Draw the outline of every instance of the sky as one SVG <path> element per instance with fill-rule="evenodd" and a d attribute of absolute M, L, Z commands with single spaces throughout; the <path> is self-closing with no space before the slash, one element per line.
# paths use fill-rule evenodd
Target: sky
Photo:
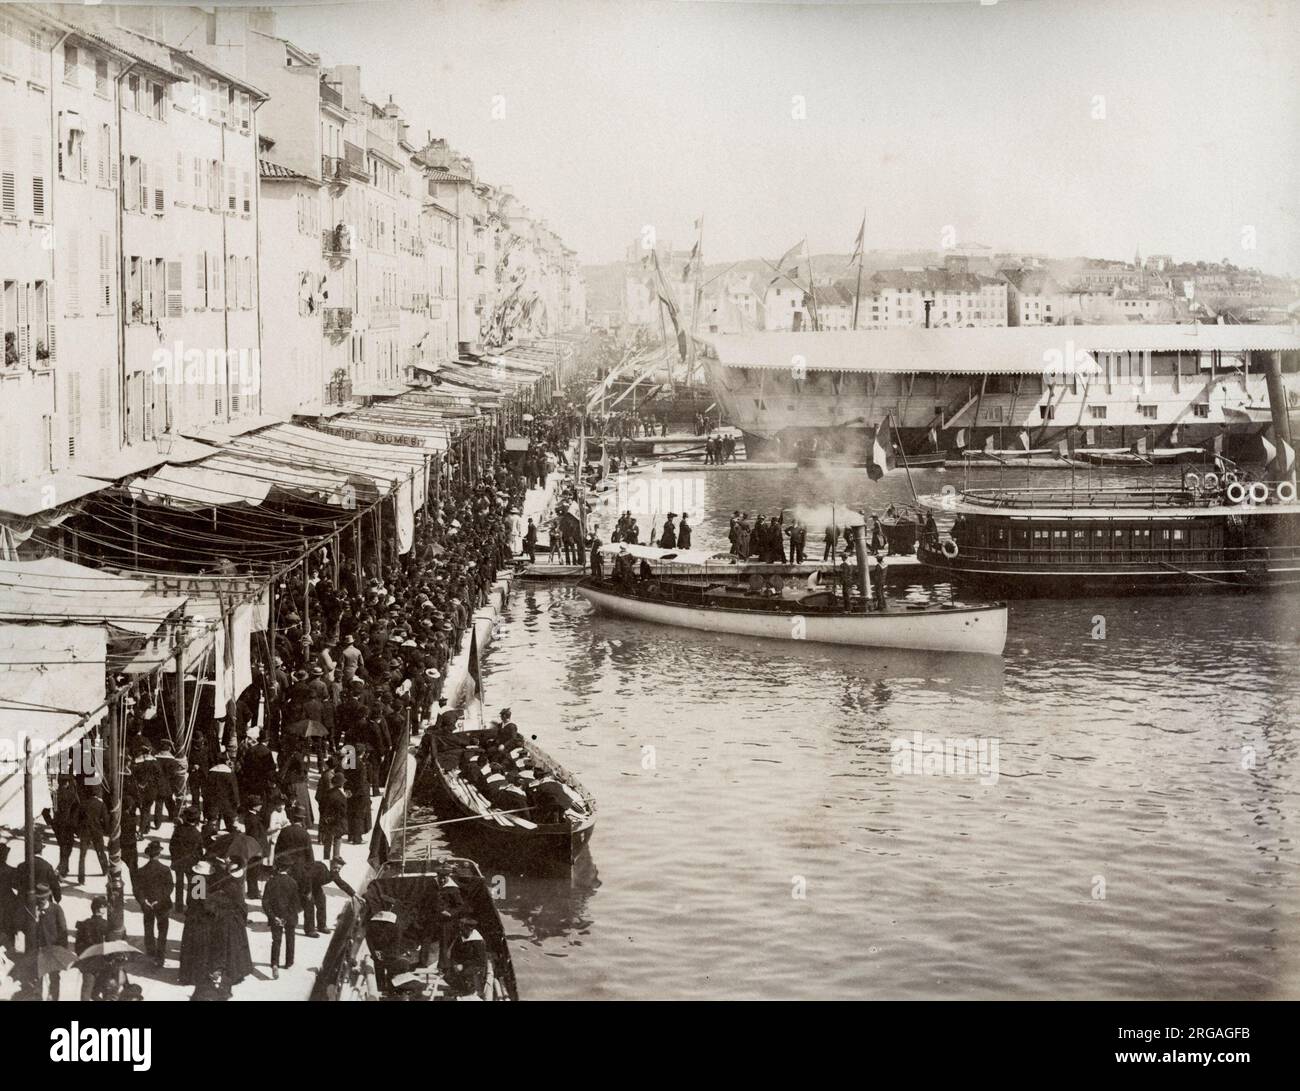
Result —
<path fill-rule="evenodd" d="M 707 261 L 778 256 L 804 236 L 814 252 L 849 251 L 865 212 L 867 249 L 939 249 L 956 242 L 1055 255 L 1130 258 L 1137 249 L 1300 276 L 1300 3 L 1295 0 L 1030 0 L 785 4 L 723 0 L 368 0 L 277 7 L 278 32 L 331 63 L 359 63 L 367 97 L 397 102 L 420 138 L 429 129 L 474 159 L 481 180 L 507 185 L 590 264 L 618 260 L 648 225 L 659 243 L 689 248 L 701 215 Z"/>

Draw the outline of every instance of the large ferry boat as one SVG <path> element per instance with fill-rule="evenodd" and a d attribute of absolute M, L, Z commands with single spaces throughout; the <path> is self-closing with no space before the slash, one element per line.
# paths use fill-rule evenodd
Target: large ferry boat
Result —
<path fill-rule="evenodd" d="M 940 535 L 934 527 L 918 546 L 919 562 L 978 591 L 1017 596 L 1151 593 L 1300 586 L 1300 510 L 1295 483 L 1228 480 L 1213 472 L 1184 474 L 1181 486 L 1091 490 L 1024 488 L 968 489 L 958 496 L 925 497 L 931 507 L 954 519 L 949 535 Z"/>
<path fill-rule="evenodd" d="M 882 421 L 891 420 L 907 455 L 982 449 L 991 438 L 996 449 L 1053 447 L 1066 437 L 1073 449 L 1124 450 L 1140 440 L 1157 459 L 1166 451 L 1214 445 L 1222 455 L 1247 458 L 1258 449 L 1258 436 L 1269 424 L 1270 398 L 1300 415 L 1300 331 L 1288 325 L 1137 324 L 877 330 L 701 335 L 699 357 L 717 401 L 729 421 L 743 431 L 747 458 L 784 461 L 810 456 L 863 464 Z"/>

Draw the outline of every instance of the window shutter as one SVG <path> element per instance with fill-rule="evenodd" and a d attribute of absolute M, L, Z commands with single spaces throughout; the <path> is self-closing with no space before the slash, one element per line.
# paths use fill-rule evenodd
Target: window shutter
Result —
<path fill-rule="evenodd" d="M 251 189 L 250 172 L 245 169 L 242 173 L 242 208 L 243 212 L 247 213 L 251 212 Z"/>
<path fill-rule="evenodd" d="M 97 145 L 97 180 L 100 185 L 106 184 L 108 180 L 108 154 L 109 130 L 107 125 L 101 125 L 98 130 Z"/>
<path fill-rule="evenodd" d="M 193 158 L 193 207 L 204 207 L 204 182 L 202 170 L 202 160 L 198 157 Z"/>
<path fill-rule="evenodd" d="M 155 318 L 163 318 L 166 312 L 165 262 L 161 259 L 155 259 L 152 263 L 154 270 L 153 293 L 154 293 L 153 308 Z"/>
<path fill-rule="evenodd" d="M 140 298 L 144 320 L 148 321 L 154 317 L 153 306 L 153 261 L 146 259 L 142 259 L 140 265 Z"/>
<path fill-rule="evenodd" d="M 43 218 L 46 213 L 45 203 L 46 199 L 44 168 L 43 142 L 41 136 L 33 136 L 32 141 L 33 171 L 32 182 L 32 213 L 35 218 Z"/>
<path fill-rule="evenodd" d="M 66 287 L 67 293 L 65 314 L 73 316 L 81 315 L 80 276 L 80 261 L 79 230 L 73 229 L 65 232 L 62 249 L 66 249 L 67 264 L 66 273 Z"/>
<path fill-rule="evenodd" d="M 138 178 L 139 182 L 138 193 L 138 210 L 143 213 L 147 213 L 150 206 L 148 175 L 148 164 L 141 159 L 138 163 Z"/>
<path fill-rule="evenodd" d="M 67 400 L 68 404 L 67 421 L 67 455 L 69 459 L 76 458 L 81 428 L 81 415 L 82 411 L 80 373 L 72 372 L 67 375 Z"/>
<path fill-rule="evenodd" d="M 108 232 L 101 232 L 99 236 L 99 274 L 97 304 L 101 311 L 108 312 L 112 310 L 111 238 Z"/>
<path fill-rule="evenodd" d="M 48 321 L 46 327 L 46 344 L 48 352 L 47 366 L 53 367 L 56 362 L 57 357 L 56 324 L 52 321 Z"/>
<path fill-rule="evenodd" d="M 29 310 L 27 293 L 28 289 L 27 285 L 19 283 L 16 288 L 17 304 L 18 340 L 18 358 L 20 366 L 28 366 L 30 362 L 30 343 L 28 326 Z"/>
<path fill-rule="evenodd" d="M 197 305 L 206 308 L 208 303 L 207 294 L 207 282 L 206 255 L 202 252 L 195 254 L 195 284 Z"/>
<path fill-rule="evenodd" d="M 161 163 L 156 163 L 152 172 L 155 184 L 153 192 L 154 196 L 153 208 L 155 213 L 162 214 L 165 210 L 165 192 L 164 188 L 166 175 Z"/>
<path fill-rule="evenodd" d="M 107 367 L 100 369 L 98 377 L 98 398 L 99 428 L 102 436 L 107 438 L 111 427 L 111 412 L 112 404 L 109 371 Z"/>
<path fill-rule="evenodd" d="M 182 283 L 183 267 L 181 261 L 167 261 L 166 266 L 166 313 L 168 317 L 180 317 L 183 313 L 183 287 Z"/>
<path fill-rule="evenodd" d="M 110 185 L 116 187 L 119 182 L 119 165 L 116 144 L 112 135 L 112 131 L 109 126 L 105 126 L 109 165 Z"/>
<path fill-rule="evenodd" d="M 238 193 L 236 186 L 236 167 L 232 164 L 227 164 L 225 168 L 226 174 L 225 178 L 227 202 L 226 206 L 228 211 L 237 211 Z"/>
<path fill-rule="evenodd" d="M 16 139 L 15 130 L 11 127 L 2 127 L 0 131 L 0 213 L 12 215 L 16 213 L 15 179 L 16 173 Z"/>

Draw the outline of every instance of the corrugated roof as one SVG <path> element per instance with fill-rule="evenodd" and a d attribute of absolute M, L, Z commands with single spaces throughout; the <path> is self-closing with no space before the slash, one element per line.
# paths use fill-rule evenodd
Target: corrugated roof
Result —
<path fill-rule="evenodd" d="M 1125 324 L 1025 327 L 939 328 L 913 327 L 862 331 L 778 332 L 704 335 L 698 339 L 711 346 L 724 366 L 788 370 L 797 364 L 807 370 L 897 373 L 925 372 L 1039 373 L 1053 361 L 1050 353 L 1148 351 L 1300 351 L 1300 332 L 1293 326 L 1259 325 Z"/>

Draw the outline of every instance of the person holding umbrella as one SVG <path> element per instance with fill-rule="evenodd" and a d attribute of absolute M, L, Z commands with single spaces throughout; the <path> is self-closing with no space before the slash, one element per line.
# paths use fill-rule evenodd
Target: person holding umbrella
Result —
<path fill-rule="evenodd" d="M 108 937 L 109 927 L 106 914 L 108 903 L 104 896 L 95 896 L 90 903 L 91 916 L 75 925 L 74 952 L 81 957 L 91 948 L 104 944 Z M 79 967 L 82 972 L 81 1001 L 94 1000 L 112 974 L 103 970 L 94 973 L 88 965 Z"/>

